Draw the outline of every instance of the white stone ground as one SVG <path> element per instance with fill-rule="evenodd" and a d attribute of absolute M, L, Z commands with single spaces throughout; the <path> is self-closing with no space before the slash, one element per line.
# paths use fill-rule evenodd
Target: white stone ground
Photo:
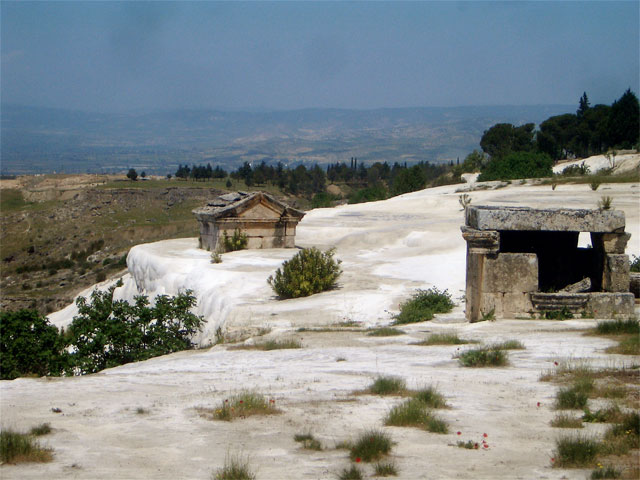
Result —
<path fill-rule="evenodd" d="M 465 245 L 459 230 L 463 217 L 454 185 L 413 193 L 382 202 L 311 211 L 298 226 L 297 244 L 303 246 L 336 247 L 344 271 L 339 289 L 304 299 L 277 301 L 265 281 L 281 262 L 295 253 L 291 250 L 242 251 L 223 255 L 223 264 L 210 264 L 208 253 L 198 250 L 196 239 L 172 240 L 134 247 L 128 259 L 131 273 L 117 295 L 130 299 L 140 288 L 150 295 L 193 289 L 200 300 L 198 310 L 209 322 L 198 340 L 203 346 L 211 343 L 219 326 L 230 336 L 270 327 L 269 337 L 297 337 L 305 344 L 303 349 L 271 351 L 229 350 L 227 345 L 174 354 L 81 377 L 52 379 L 20 379 L 0 382 L 1 426 L 25 429 L 48 421 L 55 431 L 41 441 L 55 450 L 53 463 L 0 467 L 0 478 L 157 479 L 208 479 L 229 453 L 246 454 L 259 479 L 331 479 L 350 463 L 345 450 L 303 451 L 293 440 L 294 434 L 311 430 L 328 448 L 371 427 L 381 427 L 386 412 L 401 399 L 352 394 L 368 386 L 376 375 L 400 375 L 413 387 L 435 383 L 452 407 L 439 413 L 449 424 L 451 433 L 440 435 L 409 428 L 385 427 L 396 443 L 393 457 L 403 479 L 494 478 L 585 478 L 587 471 L 552 469 L 550 460 L 558 430 L 550 427 L 555 386 L 537 381 L 541 373 L 554 368 L 554 362 L 587 360 L 595 365 L 637 364 L 638 358 L 603 354 L 612 341 L 582 334 L 593 320 L 550 321 L 512 320 L 469 324 L 464 321 L 463 305 L 433 321 L 402 327 L 407 335 L 383 338 L 367 336 L 364 332 L 297 332 L 298 327 L 319 327 L 351 319 L 367 327 L 389 323 L 399 303 L 417 288 L 447 287 L 459 304 L 464 289 Z M 514 184 L 500 190 L 470 192 L 473 205 L 525 205 L 535 207 L 595 208 L 602 195 L 612 196 L 614 206 L 625 211 L 631 238 L 626 252 L 640 254 L 640 186 L 636 184 L 604 184 L 595 192 L 586 185 L 535 186 Z M 512 351 L 508 368 L 463 369 L 453 357 L 456 346 L 421 347 L 410 344 L 440 331 L 454 331 L 463 337 L 489 342 L 519 338 L 527 350 Z M 198 416 L 196 407 L 213 407 L 242 389 L 254 389 L 275 399 L 283 414 L 221 423 Z M 457 440 L 479 440 L 487 432 L 489 448 L 481 451 L 456 448 Z M 74 315 L 72 306 L 50 317 L 57 325 L 64 325 Z M 590 424 L 586 430 L 597 432 L 601 426 Z M 142 406 L 148 414 L 135 413 Z M 373 468 L 364 466 L 369 477 Z"/>

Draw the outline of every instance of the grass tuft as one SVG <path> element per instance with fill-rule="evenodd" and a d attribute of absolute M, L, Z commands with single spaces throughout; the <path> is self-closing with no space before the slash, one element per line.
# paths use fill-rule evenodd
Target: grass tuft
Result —
<path fill-rule="evenodd" d="M 358 458 L 365 462 L 369 462 L 377 460 L 388 454 L 391 450 L 392 446 L 392 441 L 389 435 L 383 431 L 374 429 L 363 432 L 360 436 L 352 445 L 350 451 L 350 459 L 356 461 Z"/>
<path fill-rule="evenodd" d="M 623 418 L 623 414 L 619 407 L 615 404 L 603 409 L 599 409 L 595 412 L 591 412 L 588 407 L 585 407 L 584 412 L 582 419 L 584 422 L 591 423 L 616 423 L 621 422 Z"/>
<path fill-rule="evenodd" d="M 559 413 L 550 423 L 551 426 L 557 428 L 583 428 L 583 424 L 581 418 L 570 415 L 563 413 Z"/>
<path fill-rule="evenodd" d="M 44 423 L 42 424 L 41 424 L 31 428 L 29 433 L 34 436 L 42 436 L 51 433 L 52 429 L 49 423 Z"/>
<path fill-rule="evenodd" d="M 448 428 L 446 422 L 431 413 L 425 403 L 417 399 L 413 398 L 391 408 L 385 420 L 385 425 L 390 426 L 409 426 L 423 429 L 433 433 L 448 433 Z"/>
<path fill-rule="evenodd" d="M 272 339 L 261 342 L 257 342 L 253 344 L 246 344 L 229 347 L 230 350 L 256 350 L 269 351 L 283 349 L 298 349 L 303 347 L 300 341 L 296 339 L 288 339 L 284 340 Z"/>
<path fill-rule="evenodd" d="M 268 400 L 261 394 L 254 392 L 246 391 L 234 396 L 229 399 L 225 399 L 221 404 L 219 408 L 214 411 L 213 417 L 218 420 L 231 421 L 236 418 L 243 418 L 256 415 L 271 415 L 281 413 L 275 406 L 275 401 L 272 399 Z"/>
<path fill-rule="evenodd" d="M 413 398 L 423 403 L 427 406 L 433 408 L 446 408 L 447 406 L 445 398 L 441 393 L 437 391 L 436 387 L 432 386 L 428 386 L 417 391 L 413 393 Z"/>
<path fill-rule="evenodd" d="M 338 480 L 361 480 L 364 478 L 361 470 L 357 466 L 352 464 L 349 468 L 344 468 L 338 476 Z"/>
<path fill-rule="evenodd" d="M 625 355 L 640 355 L 640 336 L 636 334 L 629 334 L 624 337 L 619 339 L 619 344 L 615 346 L 610 347 L 605 350 L 607 354 L 608 353 L 618 354 Z"/>
<path fill-rule="evenodd" d="M 451 311 L 455 305 L 452 300 L 450 295 L 447 290 L 441 291 L 434 287 L 426 290 L 419 290 L 408 300 L 400 305 L 400 312 L 394 316 L 395 320 L 394 324 L 399 325 L 420 322 L 430 320 L 438 313 L 447 313 Z"/>
<path fill-rule="evenodd" d="M 406 393 L 406 382 L 402 378 L 391 376 L 379 376 L 374 381 L 372 385 L 367 389 L 369 393 L 380 395 L 400 395 Z"/>
<path fill-rule="evenodd" d="M 0 461 L 3 463 L 12 463 L 10 464 L 33 462 L 38 462 L 42 463 L 51 461 L 53 457 L 50 449 L 42 448 L 37 441 L 30 435 L 9 430 L 4 430 L 0 432 Z"/>
<path fill-rule="evenodd" d="M 595 328 L 595 333 L 603 335 L 635 334 L 640 334 L 640 322 L 636 319 L 632 319 L 624 320 L 618 319 L 616 320 L 600 321 Z"/>
<path fill-rule="evenodd" d="M 369 336 L 374 336 L 383 337 L 403 335 L 405 334 L 405 332 L 396 328 L 390 327 L 381 327 L 379 328 L 370 330 L 367 334 Z"/>
<path fill-rule="evenodd" d="M 377 462 L 374 467 L 375 476 L 383 477 L 392 476 L 398 476 L 398 470 L 394 462 Z"/>
<path fill-rule="evenodd" d="M 504 350 L 492 348 L 493 347 L 482 347 L 482 348 L 466 350 L 466 351 L 458 353 L 454 358 L 458 358 L 461 365 L 467 367 L 504 366 L 508 364 L 508 357 Z"/>
<path fill-rule="evenodd" d="M 593 466 L 597 455 L 599 452 L 599 443 L 594 439 L 590 437 L 581 435 L 570 435 L 561 437 L 556 440 L 555 461 L 554 466 L 564 468 L 581 468 Z"/>
<path fill-rule="evenodd" d="M 248 459 L 235 455 L 226 457 L 224 466 L 216 472 L 212 478 L 214 480 L 255 480 L 255 474 L 252 473 L 250 469 Z"/>
<path fill-rule="evenodd" d="M 556 394 L 555 408 L 559 410 L 576 409 L 584 409 L 587 405 L 588 398 L 594 387 L 593 379 L 589 378 L 581 378 L 583 379 L 576 380 L 572 386 L 560 388 Z"/>
<path fill-rule="evenodd" d="M 613 467 L 609 466 L 605 467 L 599 464 L 598 468 L 594 469 L 591 474 L 589 478 L 593 480 L 608 479 L 616 479 L 621 477 L 621 472 Z"/>
<path fill-rule="evenodd" d="M 438 333 L 432 334 L 424 340 L 414 344 L 417 345 L 429 346 L 432 345 L 458 345 L 472 343 L 476 343 L 478 342 L 460 338 L 455 332 L 444 332 L 442 333 Z"/>
<path fill-rule="evenodd" d="M 517 340 L 508 340 L 503 342 L 491 345 L 490 348 L 501 350 L 521 350 L 526 348 L 523 343 Z"/>
<path fill-rule="evenodd" d="M 315 438 L 310 432 L 306 432 L 308 433 L 298 434 L 294 435 L 294 441 L 301 443 L 304 449 L 319 451 L 323 450 L 323 447 L 320 441 Z"/>

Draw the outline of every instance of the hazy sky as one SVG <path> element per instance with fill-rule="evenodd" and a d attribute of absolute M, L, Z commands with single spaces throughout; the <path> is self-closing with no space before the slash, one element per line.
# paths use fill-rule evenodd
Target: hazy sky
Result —
<path fill-rule="evenodd" d="M 286 109 L 312 107 L 364 108 L 421 106 L 575 104 L 585 90 L 593 103 L 611 103 L 628 88 L 639 93 L 639 2 L 379 2 L 17 2 L 1 1 L 1 102 L 96 111 L 126 111 L 139 109 L 206 108 L 265 108 Z"/>

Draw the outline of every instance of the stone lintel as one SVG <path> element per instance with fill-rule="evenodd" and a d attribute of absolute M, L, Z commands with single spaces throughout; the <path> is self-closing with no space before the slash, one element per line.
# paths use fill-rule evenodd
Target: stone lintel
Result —
<path fill-rule="evenodd" d="M 522 207 L 469 206 L 465 212 L 465 225 L 471 228 L 484 231 L 488 230 L 507 231 L 513 230 L 524 231 L 555 231 L 596 232 L 608 233 L 615 232 L 624 232 L 625 222 L 624 211 L 616 210 L 562 209 L 535 209 Z"/>
<path fill-rule="evenodd" d="M 500 242 L 500 234 L 496 231 L 483 231 L 463 226 L 461 228 L 463 238 L 467 243 L 469 253 L 476 254 L 493 254 L 498 253 Z"/>

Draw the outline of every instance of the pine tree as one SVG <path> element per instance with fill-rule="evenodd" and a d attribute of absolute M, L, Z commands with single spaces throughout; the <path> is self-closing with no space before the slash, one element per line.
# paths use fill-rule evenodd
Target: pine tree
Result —
<path fill-rule="evenodd" d="M 578 118 L 582 118 L 590 107 L 590 105 L 586 92 L 583 92 L 583 94 L 579 101 L 579 107 L 576 113 L 578 117 Z"/>

